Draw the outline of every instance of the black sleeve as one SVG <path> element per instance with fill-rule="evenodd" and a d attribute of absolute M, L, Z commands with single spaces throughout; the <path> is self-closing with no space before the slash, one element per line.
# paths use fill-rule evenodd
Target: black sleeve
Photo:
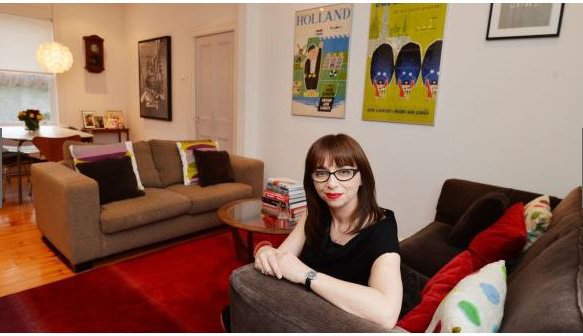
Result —
<path fill-rule="evenodd" d="M 373 248 L 374 252 L 377 257 L 385 253 L 396 253 L 400 254 L 400 250 L 399 246 L 397 226 L 396 220 L 393 212 L 389 210 L 385 210 L 385 218 L 379 221 L 377 231 L 374 235 L 375 236 Z"/>

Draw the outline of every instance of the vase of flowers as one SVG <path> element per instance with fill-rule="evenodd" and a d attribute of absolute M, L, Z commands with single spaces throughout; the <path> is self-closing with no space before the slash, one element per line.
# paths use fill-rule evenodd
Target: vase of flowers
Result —
<path fill-rule="evenodd" d="M 20 111 L 18 114 L 18 118 L 20 121 L 24 121 L 25 125 L 25 129 L 31 131 L 36 131 L 38 130 L 40 126 L 39 124 L 43 117 L 39 110 L 28 109 L 24 111 Z"/>

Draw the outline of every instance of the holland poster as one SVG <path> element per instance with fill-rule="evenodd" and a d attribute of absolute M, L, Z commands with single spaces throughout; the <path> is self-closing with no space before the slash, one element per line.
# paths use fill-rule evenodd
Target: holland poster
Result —
<path fill-rule="evenodd" d="M 381 121 L 433 125 L 434 121 L 436 100 L 438 96 L 442 44 L 447 4 L 371 4 L 369 34 L 363 109 L 363 120 Z"/>
<path fill-rule="evenodd" d="M 352 4 L 340 4 L 299 11 L 295 14 L 295 29 L 292 97 L 292 115 L 316 116 L 320 117 L 345 118 L 345 105 L 349 46 L 352 18 Z"/>

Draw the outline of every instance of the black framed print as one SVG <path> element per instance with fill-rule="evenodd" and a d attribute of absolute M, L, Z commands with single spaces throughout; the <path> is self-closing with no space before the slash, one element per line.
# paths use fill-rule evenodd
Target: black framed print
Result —
<path fill-rule="evenodd" d="M 172 120 L 171 78 L 171 36 L 164 36 L 138 42 L 139 74 L 140 117 L 170 121 Z"/>
<path fill-rule="evenodd" d="M 491 4 L 486 40 L 525 38 L 550 37 L 558 37 L 559 35 L 564 7 L 564 4 L 556 3 L 497 3 Z"/>

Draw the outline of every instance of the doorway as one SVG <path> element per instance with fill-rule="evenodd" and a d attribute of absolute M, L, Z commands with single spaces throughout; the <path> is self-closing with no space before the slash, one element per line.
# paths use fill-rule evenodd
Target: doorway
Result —
<path fill-rule="evenodd" d="M 220 149 L 232 153 L 235 147 L 234 122 L 234 84 L 235 80 L 234 65 L 235 48 L 234 43 L 234 31 L 195 37 L 195 127 L 197 139 L 212 139 L 218 141 Z"/>

